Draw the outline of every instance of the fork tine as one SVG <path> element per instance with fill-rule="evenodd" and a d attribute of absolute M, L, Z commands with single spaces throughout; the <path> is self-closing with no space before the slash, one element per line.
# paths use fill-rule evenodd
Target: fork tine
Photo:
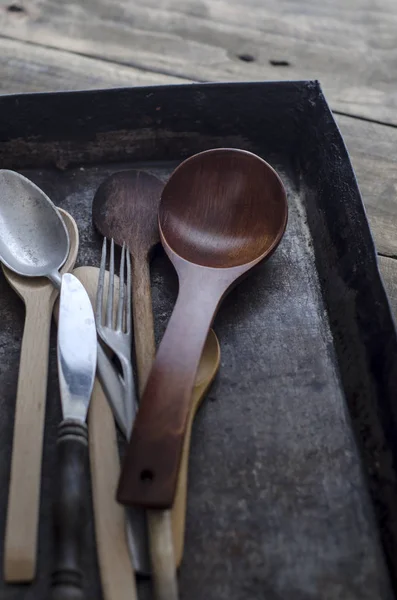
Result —
<path fill-rule="evenodd" d="M 127 248 L 126 256 L 127 276 L 126 285 L 127 289 L 126 312 L 126 325 L 125 330 L 128 335 L 132 334 L 131 333 L 131 264 L 130 253 Z"/>
<path fill-rule="evenodd" d="M 106 327 L 113 327 L 113 311 L 114 289 L 114 241 L 112 237 L 111 242 L 110 251 L 109 274 L 108 295 L 107 299 L 106 322 Z"/>
<path fill-rule="evenodd" d="M 107 245 L 107 241 L 105 236 L 103 240 L 100 268 L 98 278 L 98 283 L 96 299 L 96 309 L 95 316 L 97 324 L 101 324 L 102 322 L 103 301 L 103 297 L 105 276 L 106 263 Z"/>
<path fill-rule="evenodd" d="M 123 243 L 120 262 L 119 281 L 119 298 L 117 314 L 117 318 L 116 329 L 120 331 L 123 331 L 124 311 L 125 310 L 124 303 L 125 290 L 124 281 L 124 274 L 125 252 L 125 244 Z"/>

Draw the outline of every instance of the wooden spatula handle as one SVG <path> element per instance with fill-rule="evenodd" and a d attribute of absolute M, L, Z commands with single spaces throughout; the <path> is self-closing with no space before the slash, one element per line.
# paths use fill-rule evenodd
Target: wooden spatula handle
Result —
<path fill-rule="evenodd" d="M 83 576 L 81 567 L 82 547 L 84 536 L 84 527 L 86 520 L 86 506 L 88 498 L 87 488 L 88 464 L 88 441 L 87 426 L 83 423 L 70 419 L 66 419 L 59 426 L 57 447 L 58 451 L 58 480 L 56 490 L 56 499 L 54 505 L 54 543 L 55 561 L 52 576 L 52 583 L 51 600 L 85 600 L 86 596 L 83 589 Z"/>
<path fill-rule="evenodd" d="M 4 577 L 7 582 L 28 582 L 35 578 L 40 496 L 41 472 L 46 393 L 47 387 L 49 342 L 52 308 L 56 295 L 50 290 L 47 295 L 42 294 L 31 300 L 27 306 L 20 359 L 14 427 L 12 457 L 4 551 Z"/>

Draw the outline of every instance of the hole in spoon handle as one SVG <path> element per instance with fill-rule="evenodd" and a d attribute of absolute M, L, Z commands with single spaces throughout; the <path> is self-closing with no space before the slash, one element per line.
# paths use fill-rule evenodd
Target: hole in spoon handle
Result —
<path fill-rule="evenodd" d="M 124 466 L 126 467 L 123 472 L 117 497 L 118 501 L 127 505 L 139 505 L 151 509 L 169 509 L 173 503 L 183 442 L 183 437 L 168 435 L 161 438 L 157 444 L 154 439 L 138 440 L 139 434 L 134 436 L 134 442 L 138 444 L 140 449 L 144 448 L 146 452 L 146 460 L 137 462 L 133 459 L 137 455 L 134 450 L 128 457 Z"/>

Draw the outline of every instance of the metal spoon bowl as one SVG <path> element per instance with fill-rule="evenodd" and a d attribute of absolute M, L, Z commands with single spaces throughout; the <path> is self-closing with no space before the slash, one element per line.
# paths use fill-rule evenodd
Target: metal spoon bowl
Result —
<path fill-rule="evenodd" d="M 55 285 L 60 286 L 60 279 L 59 270 L 65 262 L 69 252 L 70 243 L 67 228 L 56 207 L 43 191 L 28 179 L 18 173 L 8 170 L 0 170 L 0 260 L 10 269 L 16 273 L 28 277 L 48 277 Z"/>

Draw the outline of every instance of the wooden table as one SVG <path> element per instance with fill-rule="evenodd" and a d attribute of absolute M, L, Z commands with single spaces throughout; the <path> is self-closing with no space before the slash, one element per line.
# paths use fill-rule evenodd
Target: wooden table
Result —
<path fill-rule="evenodd" d="M 83 2 L 52 0 L 0 0 L 0 93 L 8 93 L 202 81 L 319 79 L 346 141 L 359 182 L 378 252 L 381 269 L 393 309 L 397 315 L 397 117 L 397 86 L 395 80 L 397 4 L 394 0 L 327 0 L 318 3 L 311 0 L 184 0 L 87 0 Z"/>

